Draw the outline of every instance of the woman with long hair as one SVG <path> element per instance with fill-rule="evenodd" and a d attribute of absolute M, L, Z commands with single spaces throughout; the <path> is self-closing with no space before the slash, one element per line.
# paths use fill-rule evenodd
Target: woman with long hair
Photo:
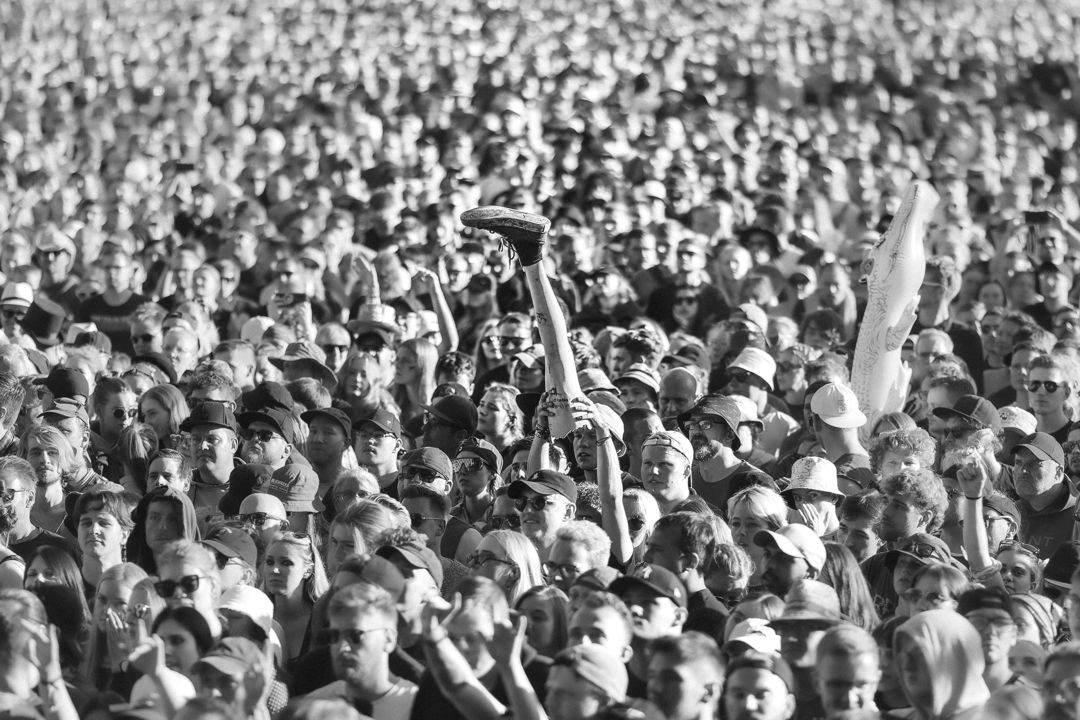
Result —
<path fill-rule="evenodd" d="M 570 605 L 569 599 L 563 591 L 553 586 L 537 585 L 524 592 L 514 604 L 514 608 L 527 619 L 526 636 L 529 643 L 538 653 L 547 657 L 553 657 L 566 647 L 570 615 L 569 611 Z"/>
<path fill-rule="evenodd" d="M 412 418 L 423 413 L 423 406 L 431 404 L 432 394 L 436 386 L 435 371 L 439 353 L 436 345 L 422 336 L 404 341 L 397 349 L 394 382 L 394 397 L 401 410 L 400 419 L 404 426 Z"/>
<path fill-rule="evenodd" d="M 400 515 L 381 503 L 371 498 L 360 498 L 338 513 L 330 525 L 326 549 L 326 564 L 327 574 L 332 577 L 344 559 L 354 554 L 367 558 L 376 544 L 377 538 L 387 530 L 408 526 L 408 519 L 402 522 Z"/>
<path fill-rule="evenodd" d="M 470 345 L 473 349 L 473 356 L 475 360 L 476 368 L 475 377 L 480 378 L 499 365 L 504 364 L 502 350 L 498 333 L 499 318 L 493 318 L 482 323 L 476 335 L 477 340 L 475 346 Z"/>
<path fill-rule="evenodd" d="M 870 632 L 878 625 L 880 619 L 874 606 L 873 597 L 863 574 L 854 556 L 846 546 L 835 542 L 825 542 L 826 560 L 818 579 L 834 589 L 840 601 L 840 606 L 843 617 L 854 624 Z"/>
<path fill-rule="evenodd" d="M 76 590 L 81 600 L 82 613 L 89 618 L 90 612 L 79 567 L 69 553 L 58 546 L 50 545 L 40 545 L 29 556 L 24 579 L 24 588 L 33 591 L 40 585 L 62 585 Z"/>
<path fill-rule="evenodd" d="M 277 534 L 268 544 L 261 568 L 262 576 L 260 586 L 274 601 L 274 620 L 279 623 L 283 631 L 281 639 L 282 656 L 286 663 L 302 656 L 309 648 L 312 611 L 315 602 L 327 591 L 329 584 L 321 558 L 315 548 L 311 536 L 303 533 L 286 532 Z"/>
<path fill-rule="evenodd" d="M 485 577 L 497 583 L 513 606 L 529 589 L 544 584 L 539 556 L 535 546 L 520 532 L 505 530 L 494 530 L 484 536 L 475 550 L 469 558 L 469 565 L 474 575 Z"/>
<path fill-rule="evenodd" d="M 518 389 L 502 383 L 495 383 L 490 385 L 484 393 L 477 407 L 478 413 L 477 429 L 487 441 L 493 444 L 500 453 L 505 453 L 507 449 L 524 436 L 525 414 L 517 404 Z"/>
<path fill-rule="evenodd" d="M 83 676 L 96 687 L 104 689 L 115 689 L 126 697 L 131 685 L 132 679 L 126 677 L 125 665 L 129 653 L 133 650 L 134 633 L 130 631 L 128 608 L 134 586 L 148 577 L 143 569 L 132 563 L 120 563 L 103 572 L 94 597 L 90 637 L 83 667 Z"/>
<path fill-rule="evenodd" d="M 160 449 L 159 439 L 154 429 L 148 423 L 136 422 L 122 430 L 116 448 L 116 455 L 124 470 L 124 474 L 119 483 L 128 491 L 138 496 L 145 495 L 147 474 L 151 457 Z"/>
<path fill-rule="evenodd" d="M 178 435 L 180 425 L 191 413 L 183 393 L 173 384 L 160 384 L 147 389 L 139 399 L 138 421 L 149 425 L 158 437 L 159 448 L 179 449 L 174 444 L 174 437 Z"/>

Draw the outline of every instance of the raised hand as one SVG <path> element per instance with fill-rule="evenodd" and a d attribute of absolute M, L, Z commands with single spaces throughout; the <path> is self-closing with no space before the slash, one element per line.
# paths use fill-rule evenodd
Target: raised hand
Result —
<path fill-rule="evenodd" d="M 969 498 L 982 497 L 992 489 L 989 476 L 984 461 L 975 454 L 968 454 L 960 464 L 957 470 L 957 480 L 964 495 Z"/>
<path fill-rule="evenodd" d="M 151 635 L 128 655 L 128 662 L 144 675 L 151 677 L 159 677 L 165 669 L 165 653 L 163 640 L 159 636 Z"/>
<path fill-rule="evenodd" d="M 514 613 L 509 620 L 495 623 L 492 636 L 486 643 L 489 652 L 499 666 L 505 667 L 514 661 L 520 662 L 522 651 L 525 641 L 527 620 L 524 616 Z"/>
<path fill-rule="evenodd" d="M 828 520 L 825 513 L 812 504 L 800 504 L 796 511 L 802 523 L 811 528 L 819 537 L 823 536 L 827 529 Z"/>

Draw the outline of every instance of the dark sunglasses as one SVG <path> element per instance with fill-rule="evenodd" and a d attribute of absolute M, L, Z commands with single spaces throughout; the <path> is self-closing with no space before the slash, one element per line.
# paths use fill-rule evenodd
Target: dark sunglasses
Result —
<path fill-rule="evenodd" d="M 537 512 L 543 511 L 549 504 L 549 500 L 548 496 L 541 495 L 537 495 L 532 497 L 519 497 L 514 500 L 515 508 L 520 512 L 524 512 L 527 508 Z"/>
<path fill-rule="evenodd" d="M 333 352 L 346 352 L 350 349 L 348 345 L 321 345 L 319 346 L 325 353 L 330 354 Z"/>
<path fill-rule="evenodd" d="M 445 518 L 430 516 L 425 516 L 421 513 L 409 513 L 411 528 L 416 528 L 424 522 L 430 520 L 442 520 Z"/>
<path fill-rule="evenodd" d="M 200 585 L 201 577 L 198 575 L 188 575 L 180 578 L 180 581 L 166 580 L 161 580 L 154 583 L 154 588 L 158 595 L 165 599 L 173 598 L 178 588 L 186 595 L 190 596 L 197 591 Z"/>
<path fill-rule="evenodd" d="M 274 520 L 278 518 L 270 518 L 265 512 L 258 512 L 256 513 L 243 514 L 238 517 L 240 521 L 245 524 L 250 524 L 257 528 L 261 528 L 268 519 Z"/>
<path fill-rule="evenodd" d="M 128 410 L 121 408 L 116 408 L 111 412 L 113 419 L 122 420 L 129 418 L 135 418 L 138 414 L 138 409 L 132 409 Z"/>
<path fill-rule="evenodd" d="M 699 299 L 695 296 L 683 296 L 681 297 L 676 297 L 675 303 L 684 305 L 697 303 Z"/>
<path fill-rule="evenodd" d="M 518 530 L 521 526 L 521 520 L 519 516 L 515 515 L 508 515 L 506 516 L 492 516 L 490 523 L 491 529 L 496 530 L 501 530 L 505 529 L 512 530 Z"/>
<path fill-rule="evenodd" d="M 1032 545 L 1015 540 L 1007 540 L 1000 543 L 998 550 L 998 554 L 1004 551 L 1014 551 L 1026 554 L 1037 559 L 1039 556 L 1038 548 Z"/>
<path fill-rule="evenodd" d="M 270 430 L 259 430 L 255 431 L 249 430 L 243 430 L 241 434 L 246 441 L 256 441 L 262 443 L 268 443 L 276 437 L 282 437 L 280 434 Z"/>
<path fill-rule="evenodd" d="M 344 640 L 351 646 L 356 646 L 362 644 L 364 637 L 369 633 L 389 630 L 389 628 L 353 629 L 335 629 L 331 628 L 324 631 L 324 638 L 330 645 L 335 645 Z"/>
<path fill-rule="evenodd" d="M 728 372 L 732 380 L 753 385 L 760 387 L 764 384 L 761 378 L 753 374 L 741 369 L 735 369 Z"/>
<path fill-rule="evenodd" d="M 399 475 L 403 479 L 415 479 L 425 484 L 430 484 L 443 479 L 439 474 L 431 470 L 420 468 L 411 467 L 402 470 Z"/>
<path fill-rule="evenodd" d="M 940 550 L 933 545 L 924 543 L 915 543 L 907 547 L 900 548 L 901 551 L 915 556 L 921 559 L 940 558 Z"/>
<path fill-rule="evenodd" d="M 1057 382 L 1053 381 L 1030 381 L 1027 386 L 1029 392 L 1034 393 L 1038 391 L 1041 388 L 1045 389 L 1047 393 L 1051 394 L 1057 391 L 1061 385 Z"/>
<path fill-rule="evenodd" d="M 27 315 L 27 311 L 23 309 L 9 309 L 5 308 L 0 311 L 5 319 L 10 319 L 21 320 Z"/>

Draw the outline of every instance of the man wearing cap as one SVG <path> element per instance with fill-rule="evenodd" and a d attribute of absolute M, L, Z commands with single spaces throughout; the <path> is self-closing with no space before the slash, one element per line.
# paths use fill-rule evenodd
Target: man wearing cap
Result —
<path fill-rule="evenodd" d="M 793 690 L 798 702 L 797 718 L 810 718 L 821 717 L 824 713 L 814 678 L 817 648 L 826 631 L 842 622 L 840 603 L 835 590 L 826 584 L 804 577 L 796 582 L 785 597 L 785 607 L 780 616 L 772 620 L 771 624 L 781 637 L 781 656 L 792 670 L 795 683 Z"/>
<path fill-rule="evenodd" d="M 401 429 L 400 422 L 394 414 L 384 409 L 378 409 L 371 417 L 354 424 L 355 434 L 354 449 L 358 464 L 369 471 L 377 478 L 381 491 L 397 499 L 397 484 L 400 468 L 400 458 L 404 452 L 401 440 Z"/>
<path fill-rule="evenodd" d="M 741 447 L 738 435 L 738 427 L 741 420 L 741 412 L 736 402 L 725 395 L 711 394 L 705 396 L 687 413 L 679 418 L 685 426 L 694 451 L 694 461 L 692 469 L 692 487 L 710 504 L 719 508 L 726 508 L 728 500 L 736 492 L 746 486 L 757 484 L 775 486 L 775 482 L 764 472 L 736 456 L 734 452 Z"/>
<path fill-rule="evenodd" d="M 463 441 L 475 434 L 478 422 L 478 412 L 476 406 L 471 399 L 458 396 L 444 396 L 431 405 L 422 406 L 427 415 L 423 426 L 423 444 L 427 447 L 438 448 L 448 456 L 454 456 Z"/>
<path fill-rule="evenodd" d="M 342 471 L 344 454 L 351 444 L 352 436 L 352 422 L 348 415 L 340 409 L 332 408 L 310 410 L 301 414 L 301 418 L 308 426 L 309 431 L 306 444 L 307 456 L 313 469 L 319 477 L 319 498 L 323 497 Z"/>
<path fill-rule="evenodd" d="M 264 464 L 269 466 L 274 470 L 284 467 L 291 460 L 294 453 L 292 426 L 286 412 L 275 408 L 269 408 L 259 412 L 242 412 L 237 418 L 243 440 L 241 454 L 246 462 Z"/>
<path fill-rule="evenodd" d="M 1000 414 L 990 401 L 976 395 L 965 395 L 958 399 L 951 408 L 937 407 L 932 413 L 943 421 L 944 438 L 941 444 L 941 457 L 939 468 L 942 473 L 947 473 L 956 466 L 966 464 L 971 456 L 976 456 L 985 469 L 994 486 L 1000 488 L 1011 487 L 1013 479 L 1013 468 L 998 460 L 999 436 L 1002 429 Z"/>
<path fill-rule="evenodd" d="M 859 431 L 868 420 L 859 408 L 858 400 L 853 390 L 846 385 L 830 382 L 822 386 L 813 393 L 807 420 L 826 456 L 837 468 L 840 490 L 848 495 L 873 486 L 876 479 L 871 469 L 869 454 L 859 440 Z"/>
<path fill-rule="evenodd" d="M 72 447 L 74 464 L 66 484 L 68 490 L 81 491 L 91 487 L 108 483 L 106 479 L 92 469 L 89 455 L 90 439 L 90 426 L 89 419 L 85 406 L 76 400 L 61 399 L 52 403 L 42 415 L 43 422 L 57 429 L 67 440 Z"/>
<path fill-rule="evenodd" d="M 1008 591 L 1000 587 L 979 587 L 966 590 L 958 600 L 956 611 L 970 622 L 982 637 L 982 650 L 985 663 L 983 678 L 992 693 L 1012 681 L 1013 673 L 1009 666 L 1009 651 L 1017 641 L 1017 627 L 1014 621 L 1014 606 Z"/>
<path fill-rule="evenodd" d="M 73 316 L 80 304 L 80 300 L 76 291 L 81 282 L 81 278 L 72 272 L 76 253 L 75 242 L 54 225 L 50 225 L 39 235 L 36 252 L 33 257 L 34 264 L 41 269 L 42 273 L 38 295 L 58 304 L 66 310 L 69 316 Z"/>
<path fill-rule="evenodd" d="M 180 431 L 190 433 L 189 449 L 194 467 L 191 497 L 199 516 L 208 516 L 217 513 L 220 500 L 228 490 L 230 475 L 239 462 L 234 458 L 238 445 L 235 418 L 231 409 L 223 403 L 205 402 L 193 410 L 191 414 L 180 424 Z"/>
<path fill-rule="evenodd" d="M 328 634 L 331 641 L 331 661 L 338 680 L 304 696 L 310 699 L 340 697 L 355 705 L 364 706 L 366 714 L 376 720 L 399 720 L 410 717 L 418 689 L 415 684 L 392 674 L 390 670 L 390 657 L 398 645 L 397 611 L 392 596 L 384 589 L 367 581 L 346 586 L 335 593 L 328 607 L 330 626 Z"/>
<path fill-rule="evenodd" d="M 39 377 L 32 381 L 32 384 L 41 388 L 41 398 L 43 406 L 47 407 L 57 399 L 67 399 L 76 401 L 84 405 L 88 403 L 90 395 L 90 387 L 85 375 L 75 368 L 57 366 L 52 369 L 46 377 Z"/>
<path fill-rule="evenodd" d="M 728 720 L 788 720 L 795 714 L 797 702 L 794 693 L 795 683 L 791 669 L 783 659 L 774 656 L 758 654 L 748 654 L 735 659 L 727 666 L 724 685 L 724 717 Z"/>
<path fill-rule="evenodd" d="M 267 715 L 263 699 L 267 678 L 267 664 L 271 662 L 270 657 L 252 641 L 245 638 L 228 637 L 220 640 L 217 645 L 195 663 L 190 670 L 198 696 L 217 697 L 228 707 L 230 718 L 252 720 L 264 720 Z"/>
<path fill-rule="evenodd" d="M 33 287 L 27 283 L 17 282 L 9 282 L 4 285 L 2 294 L 0 294 L 0 325 L 8 341 L 21 347 L 34 348 L 34 343 L 30 338 L 26 337 L 23 329 L 19 322 L 25 315 L 33 301 L 34 295 Z"/>
<path fill-rule="evenodd" d="M 546 561 L 559 528 L 576 517 L 577 488 L 570 476 L 550 470 L 537 470 L 525 480 L 516 480 L 508 486 L 507 494 L 514 502 L 521 519 L 521 532 L 536 546 L 542 561 Z"/>
<path fill-rule="evenodd" d="M 766 589 L 779 597 L 785 597 L 794 585 L 802 579 L 813 579 L 817 577 L 824 565 L 826 556 L 824 544 L 815 532 L 805 525 L 794 523 L 774 531 L 761 530 L 753 537 L 754 544 L 764 549 L 765 563 L 762 580 Z"/>
<path fill-rule="evenodd" d="M 651 367 L 642 363 L 637 363 L 629 366 L 623 374 L 614 380 L 614 384 L 620 392 L 620 396 L 627 408 L 640 408 L 657 411 L 659 402 L 660 378 L 657 372 Z"/>
<path fill-rule="evenodd" d="M 397 603 L 398 619 L 398 644 L 404 649 L 414 648 L 421 638 L 423 611 L 431 600 L 439 596 L 445 577 L 443 564 L 434 552 L 424 544 L 422 536 L 410 529 L 386 532 L 379 538 L 384 544 L 377 548 L 373 554 L 392 563 L 404 578 L 404 584 Z"/>
<path fill-rule="evenodd" d="M 616 579 L 609 587 L 609 591 L 621 599 L 630 610 L 634 623 L 633 653 L 628 663 L 628 670 L 632 676 L 643 681 L 648 677 L 648 644 L 658 638 L 680 635 L 687 617 L 687 591 L 680 579 L 672 572 L 656 564 L 642 564 L 634 569 L 632 573 Z"/>
<path fill-rule="evenodd" d="M 770 394 L 774 389 L 776 366 L 775 360 L 765 351 L 758 348 L 749 347 L 743 349 L 729 365 L 727 371 L 728 383 L 723 390 L 730 395 L 738 395 L 747 398 L 755 405 L 762 427 L 757 446 L 761 451 L 774 456 L 786 439 L 801 428 L 799 423 L 787 413 L 777 409 Z"/>
<path fill-rule="evenodd" d="M 1023 439 L 1014 449 L 1013 487 L 1019 500 L 1018 504 L 1021 514 L 1021 526 L 1028 542 L 1038 548 L 1040 557 L 1045 560 L 1057 547 L 1073 538 L 1073 516 L 1076 512 L 1077 498 L 1066 476 L 1064 453 L 1059 443 L 1047 433 L 1037 432 Z"/>
<path fill-rule="evenodd" d="M 220 572 L 221 588 L 223 593 L 236 586 L 251 586 L 255 584 L 258 555 L 256 543 L 247 531 L 228 526 L 220 526 L 212 530 L 201 543 L 216 553 Z"/>

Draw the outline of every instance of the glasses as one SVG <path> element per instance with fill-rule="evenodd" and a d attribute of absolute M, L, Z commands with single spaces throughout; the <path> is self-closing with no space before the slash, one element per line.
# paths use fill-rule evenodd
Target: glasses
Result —
<path fill-rule="evenodd" d="M 372 430 L 358 429 L 356 433 L 359 438 L 370 439 L 382 439 L 396 437 L 394 433 L 382 430 Z"/>
<path fill-rule="evenodd" d="M 899 548 L 901 551 L 915 556 L 921 559 L 928 559 L 932 558 L 941 559 L 939 549 L 933 545 L 925 543 L 918 543 L 918 542 L 906 547 Z"/>
<path fill-rule="evenodd" d="M 138 415 L 138 409 L 133 409 L 115 408 L 111 414 L 114 419 L 118 420 L 133 419 Z"/>
<path fill-rule="evenodd" d="M 200 586 L 201 576 L 197 575 L 188 575 L 180 578 L 180 581 L 166 580 L 161 580 L 154 583 L 155 590 L 159 596 L 165 599 L 170 599 L 175 597 L 176 590 L 179 588 L 187 597 L 196 592 Z"/>
<path fill-rule="evenodd" d="M 946 437 L 950 437 L 958 439 L 961 439 L 966 437 L 980 428 L 968 425 L 952 425 L 944 427 L 943 434 Z"/>
<path fill-rule="evenodd" d="M 268 519 L 269 520 L 281 522 L 282 519 L 270 516 L 264 512 L 257 512 L 255 513 L 242 514 L 238 516 L 241 523 L 250 524 L 257 528 L 262 528 Z"/>
<path fill-rule="evenodd" d="M 521 349 L 529 342 L 529 338 L 516 337 L 512 336 L 499 336 L 498 341 L 501 346 L 508 349 Z"/>
<path fill-rule="evenodd" d="M 132 335 L 130 340 L 134 343 L 148 343 L 153 342 L 156 336 L 152 334 L 143 334 L 139 335 Z"/>
<path fill-rule="evenodd" d="M 26 489 L 17 489 L 11 488 L 0 492 L 0 502 L 7 504 L 11 503 L 14 499 L 16 494 L 28 492 Z"/>
<path fill-rule="evenodd" d="M 548 505 L 553 504 L 550 500 L 548 496 L 540 495 L 529 497 L 519 497 L 514 500 L 515 507 L 520 513 L 530 509 L 537 512 L 543 511 Z"/>
<path fill-rule="evenodd" d="M 1060 386 L 1059 382 L 1051 381 L 1039 381 L 1030 381 L 1027 387 L 1029 392 L 1033 393 L 1037 392 L 1042 388 L 1049 394 L 1055 393 Z"/>
<path fill-rule="evenodd" d="M 713 421 L 708 419 L 690 419 L 686 424 L 689 430 L 695 427 L 701 431 L 707 431 L 712 429 L 717 424 Z"/>
<path fill-rule="evenodd" d="M 337 629 L 333 628 L 325 630 L 325 637 L 329 644 L 338 644 L 343 641 L 347 642 L 351 646 L 356 646 L 362 644 L 365 636 L 369 633 L 391 630 L 385 626 L 380 628 L 360 629 L 351 628 L 347 629 Z"/>
<path fill-rule="evenodd" d="M 265 444 L 270 442 L 276 437 L 281 437 L 284 441 L 284 437 L 277 433 L 271 430 L 246 430 L 242 431 L 243 438 L 247 441 L 254 441 Z"/>
<path fill-rule="evenodd" d="M 491 529 L 496 530 L 518 530 L 521 526 L 521 520 L 519 516 L 515 515 L 508 515 L 504 516 L 492 516 L 490 523 Z"/>
<path fill-rule="evenodd" d="M 542 564 L 542 570 L 545 577 L 565 579 L 575 578 L 582 573 L 577 567 L 571 564 L 557 564 L 550 562 L 546 562 Z"/>
<path fill-rule="evenodd" d="M 760 377 L 745 370 L 739 369 L 735 369 L 730 371 L 729 372 L 730 378 L 736 381 L 753 385 L 760 387 L 764 385 L 763 381 Z"/>
<path fill-rule="evenodd" d="M 1006 540 L 1001 543 L 998 548 L 998 554 L 1005 551 L 1013 551 L 1028 555 L 1038 560 L 1039 554 L 1038 548 L 1032 545 L 1015 540 Z"/>
<path fill-rule="evenodd" d="M 469 568 L 476 570 L 488 563 L 496 563 L 515 567 L 515 563 L 497 557 L 489 553 L 474 552 L 467 557 L 466 563 Z"/>
<path fill-rule="evenodd" d="M 411 513 L 409 514 L 411 526 L 414 529 L 426 521 L 445 520 L 442 517 L 426 516 L 420 513 Z"/>
<path fill-rule="evenodd" d="M 675 304 L 684 305 L 693 304 L 698 302 L 698 298 L 695 296 L 683 296 L 675 298 Z"/>
<path fill-rule="evenodd" d="M 2 308 L 0 311 L 5 319 L 12 320 L 22 320 L 27 314 L 26 310 L 20 309 L 14 309 Z"/>
<path fill-rule="evenodd" d="M 431 470 L 420 468 L 412 467 L 400 470 L 400 479 L 411 481 L 417 481 L 424 484 L 430 484 L 434 483 L 438 480 L 443 480 L 442 476 Z"/>
<path fill-rule="evenodd" d="M 451 461 L 452 466 L 455 474 L 470 474 L 480 471 L 484 465 L 483 461 L 479 458 L 458 458 Z"/>

